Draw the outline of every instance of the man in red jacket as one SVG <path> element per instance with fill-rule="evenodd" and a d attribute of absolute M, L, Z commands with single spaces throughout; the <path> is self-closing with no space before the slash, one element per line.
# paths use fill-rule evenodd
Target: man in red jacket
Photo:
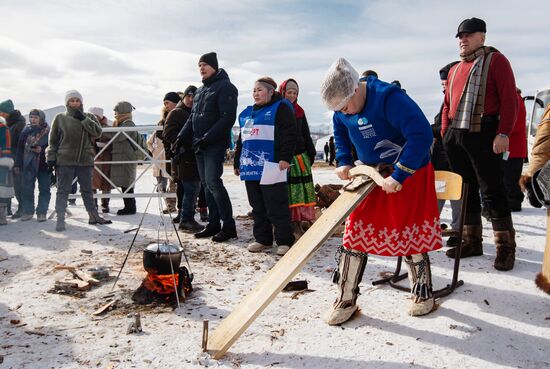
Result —
<path fill-rule="evenodd" d="M 510 146 L 508 158 L 503 158 L 504 174 L 504 183 L 511 212 L 518 212 L 522 209 L 521 205 L 524 199 L 524 195 L 519 185 L 519 180 L 521 176 L 524 161 L 527 156 L 526 116 L 526 111 L 520 88 L 517 89 L 518 113 L 517 118 L 513 129 L 509 137 Z"/>
<path fill-rule="evenodd" d="M 513 268 L 515 257 L 515 234 L 503 180 L 502 157 L 509 149 L 509 136 L 513 129 L 517 116 L 517 99 L 514 75 L 510 64 L 506 57 L 492 47 L 485 46 L 486 23 L 482 20 L 475 17 L 463 21 L 459 26 L 456 36 L 459 40 L 461 62 L 452 67 L 449 72 L 442 116 L 442 138 L 453 170 L 462 176 L 469 186 L 466 217 L 463 238 L 464 242 L 461 257 L 478 256 L 483 254 L 480 191 L 484 194 L 484 198 L 492 223 L 497 254 L 494 265 L 497 270 L 509 270 Z M 455 257 L 455 248 L 446 251 L 449 257 Z"/>

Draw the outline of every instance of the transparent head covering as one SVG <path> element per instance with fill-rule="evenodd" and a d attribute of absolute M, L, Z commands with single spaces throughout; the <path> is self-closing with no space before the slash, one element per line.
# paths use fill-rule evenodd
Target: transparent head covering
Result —
<path fill-rule="evenodd" d="M 339 111 L 344 108 L 355 92 L 359 81 L 359 74 L 347 60 L 343 58 L 338 58 L 330 67 L 326 73 L 321 86 L 321 97 L 328 109 L 335 111 Z"/>

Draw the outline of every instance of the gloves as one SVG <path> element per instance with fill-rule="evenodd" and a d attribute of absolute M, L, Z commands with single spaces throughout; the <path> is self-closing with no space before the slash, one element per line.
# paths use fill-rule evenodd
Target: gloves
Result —
<path fill-rule="evenodd" d="M 74 118 L 80 120 L 78 121 L 83 121 L 86 117 L 83 113 L 83 112 L 78 109 L 77 109 L 74 114 L 73 116 Z"/>
<path fill-rule="evenodd" d="M 48 169 L 50 173 L 54 171 L 56 164 L 56 162 L 54 161 L 48 161 L 47 163 Z"/>

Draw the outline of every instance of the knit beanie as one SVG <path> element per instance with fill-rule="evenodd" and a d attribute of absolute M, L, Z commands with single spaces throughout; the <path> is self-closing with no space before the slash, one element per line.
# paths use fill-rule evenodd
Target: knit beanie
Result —
<path fill-rule="evenodd" d="M 122 102 L 118 102 L 113 109 L 115 113 L 122 114 L 133 113 L 131 112 L 135 109 L 132 104 L 126 101 L 120 101 Z"/>
<path fill-rule="evenodd" d="M 89 113 L 93 114 L 101 118 L 105 117 L 104 116 L 104 109 L 100 107 L 92 107 L 88 109 Z"/>
<path fill-rule="evenodd" d="M 8 99 L 9 100 L 2 101 L 0 104 L 0 112 L 2 112 L 8 114 L 12 114 L 15 110 L 12 100 Z"/>
<path fill-rule="evenodd" d="M 177 92 L 169 92 L 164 96 L 163 101 L 165 101 L 167 100 L 177 104 L 181 100 L 180 97 Z"/>
<path fill-rule="evenodd" d="M 349 100 L 354 94 L 359 82 L 359 74 L 347 60 L 343 58 L 338 58 L 330 67 L 326 73 L 321 86 L 321 97 L 328 109 L 335 111 L 339 111 L 345 107 Z"/>
<path fill-rule="evenodd" d="M 72 98 L 77 98 L 79 99 L 81 103 L 83 103 L 83 99 L 81 94 L 76 90 L 70 90 L 66 92 L 65 97 L 65 105 L 67 105 L 68 101 Z"/>
<path fill-rule="evenodd" d="M 195 85 L 190 85 L 184 90 L 183 95 L 184 97 L 188 95 L 190 95 L 194 96 L 195 92 L 196 94 L 197 87 L 193 86 Z"/>
<path fill-rule="evenodd" d="M 207 53 L 201 56 L 199 60 L 199 63 L 203 62 L 211 66 L 213 69 L 218 70 L 218 65 L 217 54 L 214 52 L 209 52 L 211 53 Z"/>

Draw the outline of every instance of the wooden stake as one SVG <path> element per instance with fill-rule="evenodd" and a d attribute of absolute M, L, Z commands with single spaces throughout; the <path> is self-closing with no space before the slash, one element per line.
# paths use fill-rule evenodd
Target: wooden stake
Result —
<path fill-rule="evenodd" d="M 203 327 L 202 344 L 202 348 L 203 352 L 205 352 L 207 351 L 208 339 L 208 330 L 209 322 L 208 320 L 204 320 L 203 323 Z"/>
<path fill-rule="evenodd" d="M 288 283 L 303 267 L 312 256 L 319 249 L 335 230 L 376 186 L 374 182 L 359 176 L 346 188 L 355 192 L 344 191 L 313 225 L 265 276 L 256 286 L 236 307 L 232 313 L 221 322 L 210 338 L 206 349 L 212 354 L 214 359 L 220 359 L 238 338 L 262 312 Z M 363 168 L 359 169 L 353 168 L 359 175 L 371 170 Z M 360 183 L 357 187 L 353 182 Z M 381 177 L 375 177 L 378 182 Z"/>
<path fill-rule="evenodd" d="M 535 281 L 538 287 L 546 293 L 550 294 L 550 209 L 547 209 L 547 221 L 546 242 L 543 260 L 542 271 L 537 276 Z"/>

